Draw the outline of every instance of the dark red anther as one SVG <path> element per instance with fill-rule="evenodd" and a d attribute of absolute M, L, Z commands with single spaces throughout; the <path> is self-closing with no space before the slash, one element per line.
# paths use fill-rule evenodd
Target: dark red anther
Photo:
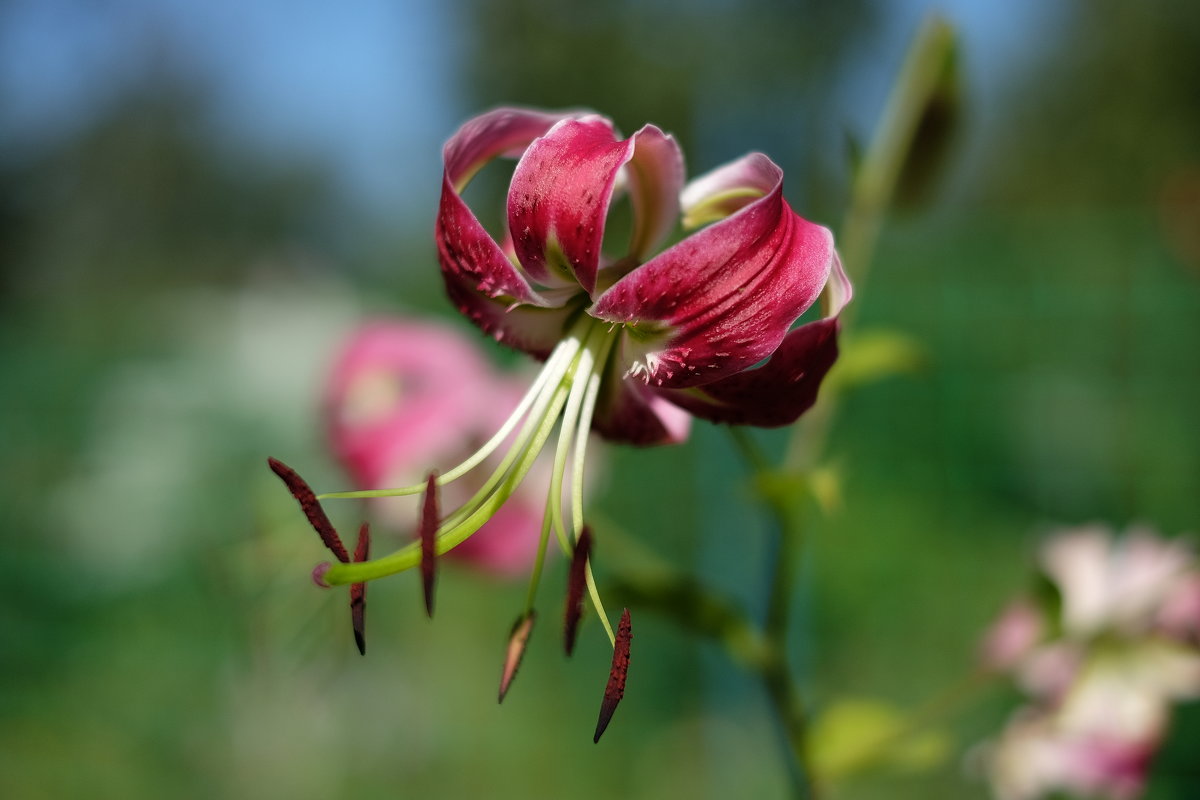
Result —
<path fill-rule="evenodd" d="M 502 702 L 514 678 L 521 663 L 536 617 L 536 613 L 533 609 L 518 618 L 512 629 L 506 650 L 499 690 L 498 702 Z"/>
<path fill-rule="evenodd" d="M 309 485 L 291 468 L 274 458 L 268 458 L 268 463 L 271 469 L 285 484 L 291 493 L 299 503 L 304 514 L 325 545 L 341 563 L 349 563 L 349 555 L 340 538 Z"/>
<path fill-rule="evenodd" d="M 626 607 L 620 620 L 616 636 L 609 679 L 605 691 L 594 736 L 594 743 L 597 743 L 607 727 L 617 706 L 623 697 L 630 657 L 630 645 L 632 634 L 630 612 Z"/>
<path fill-rule="evenodd" d="M 432 619 L 434 606 L 434 590 L 436 574 L 436 539 L 439 519 L 438 492 L 436 481 L 437 472 L 430 472 L 428 476 L 419 528 L 421 547 L 421 569 L 425 603 L 428 616 Z"/>
<path fill-rule="evenodd" d="M 350 587 L 350 605 L 353 630 L 356 644 L 361 654 L 365 656 L 365 595 L 366 583 L 353 583 Z M 363 522 L 359 530 L 356 548 L 354 554 L 354 563 L 365 562 L 369 557 L 369 526 L 368 522 Z"/>
<path fill-rule="evenodd" d="M 581 531 L 572 554 L 572 559 L 569 569 L 564 624 L 564 641 L 566 654 L 570 656 L 573 652 L 576 640 L 579 622 L 581 617 L 583 596 L 586 583 L 586 567 L 590 556 L 591 542 L 590 527 L 584 526 Z"/>

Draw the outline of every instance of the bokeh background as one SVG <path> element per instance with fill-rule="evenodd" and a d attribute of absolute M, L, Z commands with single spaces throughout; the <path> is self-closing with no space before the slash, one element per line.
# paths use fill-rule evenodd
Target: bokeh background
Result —
<path fill-rule="evenodd" d="M 372 589 L 369 658 L 353 651 L 341 593 L 315 592 L 307 577 L 320 548 L 263 462 L 269 453 L 297 465 L 319 487 L 342 485 L 319 428 L 319 391 L 330 355 L 359 319 L 389 313 L 455 319 L 441 292 L 431 233 L 443 140 L 468 116 L 501 103 L 599 108 L 628 132 L 651 120 L 679 137 L 693 174 L 758 148 L 785 167 L 789 201 L 807 217 L 837 227 L 848 199 L 852 143 L 867 140 L 920 19 L 934 4 L 913 0 L 570 3 L 557 0 L 326 3 L 157 0 L 5 0 L 0 7 L 0 788 L 5 797 L 783 797 L 787 786 L 763 694 L 718 649 L 641 613 L 627 698 L 599 747 L 589 740 L 608 665 L 607 645 L 593 620 L 574 659 L 562 659 L 554 631 L 561 562 L 542 595 L 546 618 L 506 704 L 494 703 L 502 646 L 525 589 L 451 567 L 442 580 L 436 624 L 422 618 L 416 579 L 389 580 Z M 1198 528 L 1200 478 L 1200 4 L 1167 1 L 961 2 L 937 5 L 961 34 L 960 101 L 938 154 L 900 197 L 856 303 L 856 332 L 903 337 L 906 369 L 846 396 L 829 443 L 842 509 L 813 517 L 796 619 L 796 658 L 815 709 L 851 696 L 918 708 L 971 670 L 977 636 L 1006 598 L 1026 587 L 1037 536 L 1058 523 L 1147 521 L 1169 535 Z M 608 454 L 591 502 L 598 519 L 760 613 L 770 532 L 725 432 L 702 424 L 686 447 Z M 946 745 L 942 760 L 856 779 L 841 797 L 984 798 L 987 790 L 970 772 L 970 746 L 998 727 L 1014 699 L 999 689 L 980 692 L 938 724 Z M 1154 774 L 1153 798 L 1195 798 L 1200 712 L 1186 708 Z"/>

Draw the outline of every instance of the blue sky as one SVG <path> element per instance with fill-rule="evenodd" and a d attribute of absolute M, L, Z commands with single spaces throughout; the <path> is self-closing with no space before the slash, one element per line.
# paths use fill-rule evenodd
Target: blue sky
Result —
<path fill-rule="evenodd" d="M 12 0 L 0 6 L 0 102 L 8 132 L 33 142 L 71 131 L 146 70 L 168 66 L 212 89 L 217 133 L 258 149 L 265 157 L 314 156 L 331 165 L 349 195 L 398 217 L 417 212 L 429 193 L 411 189 L 438 185 L 440 143 L 473 109 L 464 108 L 456 94 L 454 4 L 429 0 L 330 3 L 313 0 L 209 0 Z M 1006 75 L 1052 42 L 1066 6 L 1029 0 L 1003 2 L 896 0 L 886 6 L 889 20 L 842 87 L 847 125 L 868 131 L 881 107 L 907 41 L 926 9 L 938 7 L 958 26 L 963 36 L 969 96 L 983 124 L 995 112 Z"/>

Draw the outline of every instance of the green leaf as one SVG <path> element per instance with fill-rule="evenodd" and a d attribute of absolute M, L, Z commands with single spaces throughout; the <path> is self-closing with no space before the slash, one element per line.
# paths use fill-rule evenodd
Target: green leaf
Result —
<path fill-rule="evenodd" d="M 811 732 L 811 763 L 815 774 L 823 781 L 835 780 L 872 769 L 883 769 L 899 772 L 917 772 L 929 770 L 943 764 L 950 752 L 950 741 L 944 732 L 937 730 L 911 731 L 901 710 L 886 702 L 863 698 L 845 698 L 834 703 L 815 719 Z"/>

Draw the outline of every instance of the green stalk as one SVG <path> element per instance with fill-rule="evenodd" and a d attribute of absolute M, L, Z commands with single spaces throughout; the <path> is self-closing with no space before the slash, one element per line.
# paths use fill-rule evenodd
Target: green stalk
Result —
<path fill-rule="evenodd" d="M 850 204 L 837 245 L 857 291 L 861 291 L 886 211 L 894 195 L 922 117 L 941 85 L 956 44 L 952 29 L 941 19 L 935 15 L 927 17 L 909 50 L 906 61 L 890 95 L 880 123 L 854 180 Z M 765 658 L 757 666 L 793 761 L 791 768 L 794 796 L 808 800 L 817 796 L 815 777 L 809 768 L 806 713 L 787 656 L 791 598 L 802 547 L 802 506 L 776 491 L 762 494 L 778 530 L 778 547 L 768 583 L 767 613 L 763 629 Z M 836 397 L 825 397 L 793 431 L 782 467 L 793 474 L 818 464 L 836 408 Z M 775 471 L 747 433 L 732 427 L 733 438 L 749 469 L 760 479 Z M 843 332 L 852 318 L 854 304 L 841 314 Z"/>

